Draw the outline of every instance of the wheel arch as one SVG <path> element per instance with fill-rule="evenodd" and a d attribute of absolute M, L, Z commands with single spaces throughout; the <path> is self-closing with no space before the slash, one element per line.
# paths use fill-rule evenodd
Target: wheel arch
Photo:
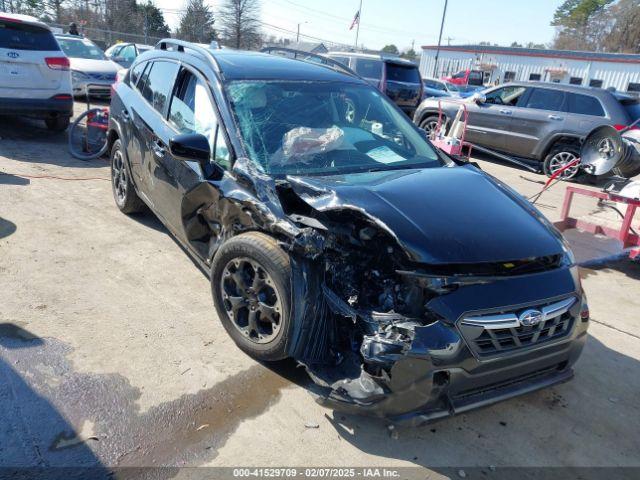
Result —
<path fill-rule="evenodd" d="M 564 133 L 558 133 L 548 139 L 546 143 L 544 143 L 538 155 L 535 156 L 540 160 L 544 161 L 545 159 L 554 148 L 560 145 L 568 145 L 575 146 L 579 151 L 582 143 L 583 137 L 574 134 Z"/>

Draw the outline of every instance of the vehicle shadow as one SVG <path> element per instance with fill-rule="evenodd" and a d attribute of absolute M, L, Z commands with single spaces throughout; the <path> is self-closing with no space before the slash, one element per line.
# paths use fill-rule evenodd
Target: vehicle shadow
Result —
<path fill-rule="evenodd" d="M 110 472 L 99 460 L 78 431 L 75 430 L 53 404 L 34 388 L 26 378 L 18 372 L 7 358 L 6 353 L 11 350 L 36 349 L 44 344 L 43 340 L 16 323 L 0 323 L 0 423 L 2 427 L 0 431 L 0 477 L 18 479 L 47 479 L 90 478 L 103 479 L 112 478 Z"/>
<path fill-rule="evenodd" d="M 17 230 L 17 226 L 12 222 L 1 217 L 0 218 L 0 239 L 7 237 L 13 234 Z"/>
<path fill-rule="evenodd" d="M 590 335 L 583 356 L 575 367 L 576 377 L 570 382 L 417 428 L 390 427 L 384 420 L 347 415 L 337 411 L 327 414 L 326 418 L 341 438 L 358 449 L 376 457 L 405 461 L 413 465 L 427 467 L 445 475 L 457 475 L 457 468 L 465 467 L 478 469 L 478 477 L 505 478 L 494 475 L 489 467 L 614 466 L 640 466 L 639 442 L 632 432 L 638 424 L 637 393 L 640 389 L 640 364 L 638 360 L 613 350 Z M 612 375 L 613 371 L 624 372 L 624 377 Z M 521 472 L 508 478 L 517 478 L 527 472 Z"/>
<path fill-rule="evenodd" d="M 85 168 L 99 168 L 107 165 L 106 157 L 87 161 L 75 159 L 67 150 L 67 139 L 68 132 L 53 132 L 48 130 L 42 120 L 24 117 L 0 116 L 0 157 L 32 164 L 46 164 L 64 167 Z M 3 166 L 4 173 L 9 173 L 10 167 Z M 0 183 L 4 183 L 2 177 L 5 175 L 0 175 Z"/>
<path fill-rule="evenodd" d="M 0 185 L 8 185 L 21 186 L 25 186 L 30 184 L 30 179 L 22 177 L 18 175 L 14 175 L 9 173 L 0 172 Z"/>

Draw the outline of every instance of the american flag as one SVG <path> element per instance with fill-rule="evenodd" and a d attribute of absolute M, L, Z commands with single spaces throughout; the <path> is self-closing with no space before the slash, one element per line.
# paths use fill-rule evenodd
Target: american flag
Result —
<path fill-rule="evenodd" d="M 359 24 L 360 18 L 360 11 L 358 10 L 354 17 L 354 18 L 350 27 L 349 30 L 352 30 L 356 24 Z"/>

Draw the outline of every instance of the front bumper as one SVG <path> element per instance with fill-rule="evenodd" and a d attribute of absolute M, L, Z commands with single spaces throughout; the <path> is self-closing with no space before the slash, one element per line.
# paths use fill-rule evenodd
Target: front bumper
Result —
<path fill-rule="evenodd" d="M 111 89 L 114 82 L 113 81 L 83 80 L 79 81 L 74 79 L 73 86 L 73 96 L 84 96 L 88 95 L 98 97 L 111 97 Z"/>
<path fill-rule="evenodd" d="M 45 118 L 59 116 L 72 116 L 73 112 L 73 101 L 71 98 L 67 99 L 33 99 L 11 98 L 0 98 L 0 114 L 5 115 L 20 115 L 40 117 Z"/>
<path fill-rule="evenodd" d="M 390 371 L 384 394 L 380 394 L 380 389 L 371 389 L 372 395 L 358 398 L 345 394 L 350 389 L 338 390 L 319 400 L 325 406 L 349 413 L 384 418 L 394 423 L 414 426 L 484 406 L 570 380 L 573 375 L 572 366 L 580 356 L 587 338 L 588 321 L 580 318 L 583 296 L 575 269 L 557 272 L 551 272 L 529 278 L 463 288 L 458 291 L 438 298 L 432 306 L 441 314 L 448 311 L 453 317 L 442 315 L 443 319 L 427 326 L 416 328 L 410 350 L 395 361 Z M 572 316 L 571 329 L 563 336 L 552 340 L 486 356 L 472 350 L 460 327 L 461 318 L 470 311 L 495 309 L 497 305 L 511 305 L 518 310 L 544 301 L 531 302 L 532 291 L 540 299 L 557 299 L 575 297 L 576 301 L 566 314 Z M 363 371 L 360 377 L 349 380 L 365 386 L 368 382 L 382 383 Z"/>

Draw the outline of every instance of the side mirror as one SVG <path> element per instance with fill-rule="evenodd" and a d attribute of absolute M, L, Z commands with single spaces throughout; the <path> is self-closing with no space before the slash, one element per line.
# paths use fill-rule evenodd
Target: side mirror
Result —
<path fill-rule="evenodd" d="M 172 156 L 177 159 L 184 161 L 195 161 L 199 163 L 203 172 L 207 172 L 208 165 L 210 164 L 211 150 L 208 139 L 204 135 L 196 133 L 180 134 L 170 139 L 170 151 Z"/>
<path fill-rule="evenodd" d="M 486 97 L 484 94 L 477 92 L 472 95 L 471 100 L 478 105 L 486 103 Z"/>

